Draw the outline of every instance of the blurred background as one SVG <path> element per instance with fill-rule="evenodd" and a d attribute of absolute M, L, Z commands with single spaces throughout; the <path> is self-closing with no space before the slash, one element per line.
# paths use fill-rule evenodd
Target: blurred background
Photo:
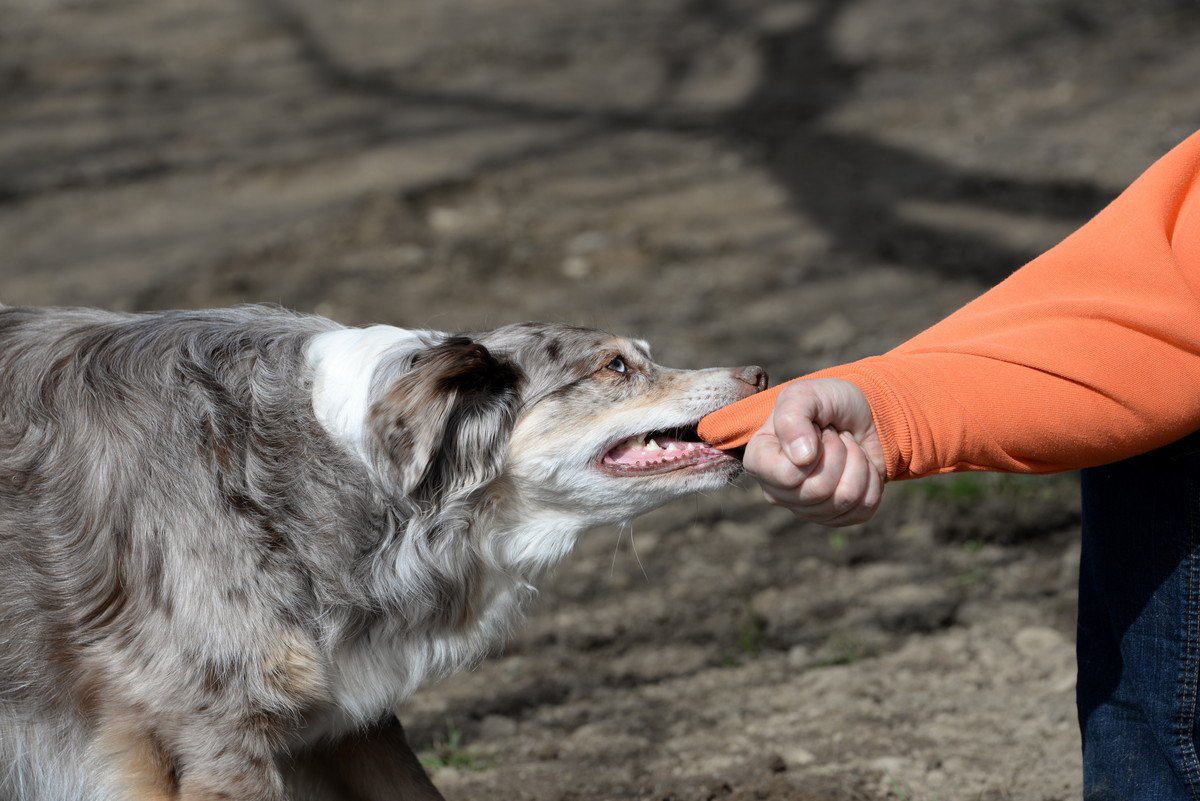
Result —
<path fill-rule="evenodd" d="M 83 304 L 133 310 L 269 301 L 351 322 L 470 330 L 525 319 L 565 320 L 648 338 L 660 362 L 683 367 L 761 363 L 777 379 L 888 349 L 982 291 L 1086 220 L 1159 155 L 1200 126 L 1200 4 L 1191 0 L 413 0 L 0 0 L 0 301 L 15 304 Z M 524 632 L 477 670 L 420 692 L 403 712 L 413 740 L 449 798 L 597 801 L 604 799 L 952 799 L 1048 801 L 1078 797 L 1072 649 L 1078 524 L 1075 479 L 965 476 L 892 486 L 883 512 L 867 527 L 830 533 L 764 505 L 750 484 L 679 503 L 618 530 L 593 531 L 543 593 Z"/>

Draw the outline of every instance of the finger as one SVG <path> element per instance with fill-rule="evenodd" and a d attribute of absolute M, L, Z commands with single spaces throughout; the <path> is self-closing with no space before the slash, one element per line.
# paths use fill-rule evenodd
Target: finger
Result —
<path fill-rule="evenodd" d="M 881 503 L 885 485 L 885 480 L 880 470 L 874 463 L 864 449 L 864 455 L 866 455 L 871 468 L 869 472 L 869 485 L 863 501 L 863 505 L 870 510 L 872 515 Z"/>
<path fill-rule="evenodd" d="M 781 392 L 772 415 L 774 424 L 774 433 L 781 445 L 782 450 L 795 465 L 804 466 L 815 462 L 819 453 L 821 433 L 819 427 L 813 423 L 817 416 L 818 400 L 809 387 L 797 383 L 786 388 Z"/>
<path fill-rule="evenodd" d="M 878 504 L 879 492 L 872 499 L 873 480 L 879 484 L 878 476 L 861 447 L 851 440 L 847 445 L 848 451 L 846 467 L 842 481 L 827 505 L 831 516 L 824 521 L 825 525 L 836 527 L 854 525 L 864 522 L 872 516 Z"/>
<path fill-rule="evenodd" d="M 865 454 L 852 437 L 844 433 L 840 435 L 845 448 L 845 461 L 838 481 L 831 495 L 822 501 L 810 504 L 801 504 L 799 494 L 789 502 L 796 514 L 812 522 L 825 523 L 853 513 L 855 509 L 863 506 L 871 489 L 871 477 L 874 472 Z M 768 493 L 768 500 L 777 505 L 788 505 L 788 494 L 776 492 L 773 497 Z"/>
<path fill-rule="evenodd" d="M 773 432 L 773 427 L 769 421 L 750 439 L 743 456 L 743 464 L 747 472 L 766 487 L 773 487 L 792 491 L 804 481 L 808 471 L 795 465 L 783 451 L 780 442 Z"/>
<path fill-rule="evenodd" d="M 830 501 L 831 508 L 837 516 L 852 510 L 861 504 L 865 498 L 870 482 L 871 467 L 863 450 L 850 434 L 843 432 L 839 435 L 846 448 L 846 459 L 841 479 Z"/>
<path fill-rule="evenodd" d="M 881 503 L 884 485 L 883 477 L 875 467 L 864 449 L 860 447 L 847 446 L 851 448 L 851 454 L 848 458 L 845 482 L 835 494 L 833 505 L 835 511 L 842 510 L 824 522 L 825 526 L 840 527 L 860 524 L 872 518 Z"/>
<path fill-rule="evenodd" d="M 847 449 L 845 443 L 838 434 L 830 430 L 822 431 L 820 443 L 821 453 L 816 464 L 798 489 L 798 501 L 800 505 L 810 507 L 825 503 L 832 498 L 841 480 L 847 457 Z"/>
<path fill-rule="evenodd" d="M 843 514 L 820 522 L 825 526 L 839 528 L 859 525 L 866 522 L 873 516 L 874 510 L 869 510 L 864 507 L 857 507 Z"/>
<path fill-rule="evenodd" d="M 762 490 L 770 503 L 786 507 L 805 519 L 818 520 L 832 516 L 830 501 L 840 481 L 846 458 L 846 445 L 837 434 L 829 430 L 822 432 L 820 443 L 820 456 L 807 475 L 797 484 L 788 485 L 762 481 Z"/>
<path fill-rule="evenodd" d="M 764 486 L 763 493 L 769 503 L 789 509 L 799 519 L 833 527 L 842 527 L 860 524 L 870 519 L 875 513 L 880 505 L 885 484 L 880 472 L 873 465 L 865 450 L 850 438 L 843 434 L 847 452 L 841 479 L 831 498 L 819 503 L 806 504 L 801 501 L 799 492 L 793 489 L 783 489 Z"/>

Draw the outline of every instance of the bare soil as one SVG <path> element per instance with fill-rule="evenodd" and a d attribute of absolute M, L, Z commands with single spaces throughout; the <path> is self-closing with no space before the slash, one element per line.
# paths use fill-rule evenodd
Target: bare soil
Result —
<path fill-rule="evenodd" d="M 466 330 L 539 317 L 594 325 L 650 339 L 661 362 L 683 366 L 759 363 L 779 379 L 888 349 L 970 298 L 1082 223 L 1159 154 L 1199 126 L 1200 8 L 1193 1 L 831 0 L 444 0 L 401 3 L 381 0 L 0 0 L 0 299 L 7 303 L 84 304 L 129 310 L 270 301 L 344 320 Z M 677 503 L 620 530 L 591 532 L 542 594 L 523 633 L 477 669 L 420 692 L 402 713 L 450 799 L 703 801 L 709 799 L 1049 801 L 1079 796 L 1072 640 L 1079 522 L 1075 479 L 966 476 L 894 486 L 875 522 L 834 534 L 764 505 L 751 484 Z"/>

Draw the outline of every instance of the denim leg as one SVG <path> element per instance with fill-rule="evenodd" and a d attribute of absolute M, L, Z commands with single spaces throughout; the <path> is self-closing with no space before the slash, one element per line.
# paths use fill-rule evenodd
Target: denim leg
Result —
<path fill-rule="evenodd" d="M 1083 524 L 1077 657 L 1079 670 L 1077 700 L 1083 744 L 1084 798 L 1088 801 L 1200 801 L 1200 763 L 1197 758 L 1197 687 L 1200 668 L 1200 554 L 1197 547 L 1200 518 L 1200 433 L 1163 448 L 1116 464 L 1082 471 Z"/>

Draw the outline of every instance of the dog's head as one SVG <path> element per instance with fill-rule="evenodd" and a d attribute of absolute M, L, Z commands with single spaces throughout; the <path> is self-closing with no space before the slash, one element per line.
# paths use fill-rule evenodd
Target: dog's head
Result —
<path fill-rule="evenodd" d="M 588 525 L 626 520 L 684 494 L 721 487 L 741 471 L 741 461 L 700 441 L 695 431 L 698 420 L 711 411 L 766 388 L 766 375 L 757 367 L 723 368 L 690 371 L 670 369 L 653 362 L 647 343 L 590 329 L 551 324 L 530 323 L 503 328 L 481 337 L 480 342 L 512 359 L 527 377 L 520 411 L 509 442 L 506 472 L 525 503 L 540 510 L 576 515 Z"/>
<path fill-rule="evenodd" d="M 308 354 L 314 369 L 313 404 L 322 425 L 373 467 L 383 490 L 408 507 L 430 532 L 468 529 L 484 513 L 503 544 L 493 543 L 505 564 L 548 565 L 568 551 L 578 531 L 603 523 L 623 522 L 681 495 L 720 487 L 743 470 L 739 460 L 699 440 L 695 425 L 705 414 L 765 388 L 768 380 L 758 367 L 718 368 L 684 371 L 654 365 L 645 342 L 569 325 L 526 323 L 466 336 L 392 329 L 337 330 L 318 337 Z"/>
<path fill-rule="evenodd" d="M 739 460 L 698 440 L 696 424 L 704 414 L 766 388 L 766 375 L 758 367 L 718 368 L 690 371 L 670 369 L 652 362 L 647 344 L 596 330 L 558 324 L 525 323 L 465 336 L 427 336 L 384 357 L 377 368 L 366 421 L 370 447 L 402 494 L 427 507 L 469 497 L 498 509 L 506 520 L 560 529 L 627 520 L 679 496 L 720 487 L 741 471 Z"/>

